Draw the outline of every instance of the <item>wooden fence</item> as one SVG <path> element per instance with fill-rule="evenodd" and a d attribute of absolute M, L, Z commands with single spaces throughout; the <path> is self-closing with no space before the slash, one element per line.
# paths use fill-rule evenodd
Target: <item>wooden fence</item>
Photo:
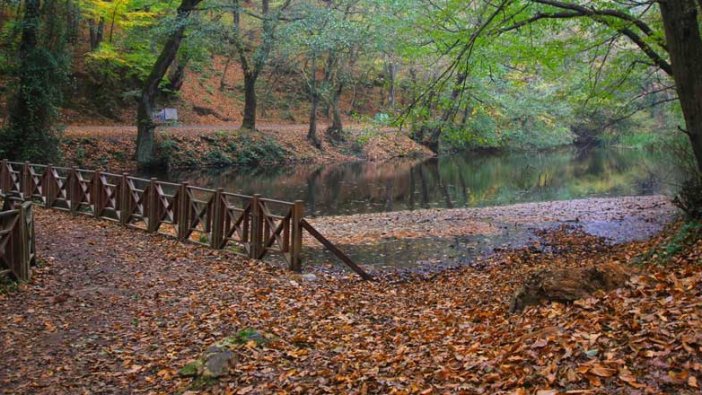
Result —
<path fill-rule="evenodd" d="M 304 201 L 289 202 L 264 198 L 259 195 L 250 196 L 193 186 L 186 183 L 174 183 L 106 172 L 8 161 L 2 160 L 0 170 L 0 192 L 46 207 L 118 222 L 124 226 L 175 237 L 182 241 L 190 241 L 218 249 L 233 247 L 241 254 L 254 259 L 262 259 L 269 253 L 280 253 L 288 263 L 291 270 L 300 272 L 303 234 L 305 230 L 365 280 L 373 278 L 311 226 L 304 218 Z"/>
<path fill-rule="evenodd" d="M 0 275 L 12 274 L 17 279 L 23 281 L 28 281 L 31 276 L 31 271 L 30 267 L 34 264 L 35 258 L 35 244 L 33 223 L 32 202 L 25 202 L 17 204 L 15 208 L 8 211 L 0 211 Z"/>

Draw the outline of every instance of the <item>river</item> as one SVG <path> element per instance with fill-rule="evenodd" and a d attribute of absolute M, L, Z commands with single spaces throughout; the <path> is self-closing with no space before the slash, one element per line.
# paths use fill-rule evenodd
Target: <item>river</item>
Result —
<path fill-rule="evenodd" d="M 222 187 L 226 190 L 247 194 L 258 193 L 266 197 L 291 201 L 299 199 L 306 202 L 306 215 L 318 218 L 316 222 L 323 227 L 326 216 L 365 214 L 439 208 L 459 208 L 499 206 L 533 202 L 560 201 L 588 198 L 669 194 L 676 189 L 678 171 L 674 165 L 675 160 L 663 154 L 631 149 L 593 148 L 588 150 L 566 149 L 545 152 L 482 154 L 470 152 L 420 160 L 398 159 L 382 162 L 366 162 L 243 169 L 236 168 L 181 171 L 148 175 L 175 182 L 187 181 L 194 185 L 206 187 Z M 504 221 L 495 224 L 508 230 L 490 234 L 476 234 L 446 237 L 378 238 L 377 242 L 347 243 L 340 241 L 342 248 L 355 260 L 379 269 L 429 270 L 470 263 L 477 257 L 498 248 L 522 246 L 534 239 L 533 228 L 558 225 L 557 221 L 508 225 Z M 660 228 L 669 218 L 654 221 L 635 217 L 632 222 L 598 220 L 581 225 L 609 236 L 633 225 L 644 237 Z M 329 255 L 311 254 L 306 261 L 318 264 L 333 260 Z M 340 220 L 329 218 L 335 225 Z M 339 226 L 326 226 L 331 230 Z"/>
<path fill-rule="evenodd" d="M 568 149 L 544 152 L 490 154 L 468 153 L 456 154 L 421 160 L 397 159 L 384 162 L 352 162 L 336 164 L 304 165 L 247 169 L 235 168 L 177 171 L 164 174 L 147 174 L 165 180 L 177 182 L 188 181 L 193 185 L 216 188 L 222 186 L 225 190 L 246 194 L 258 193 L 266 197 L 290 201 L 305 200 L 307 213 L 316 216 L 354 214 L 442 207 L 447 208 L 477 207 L 593 197 L 664 194 L 674 191 L 676 170 L 670 158 L 641 150 L 594 148 L 587 150 Z"/>

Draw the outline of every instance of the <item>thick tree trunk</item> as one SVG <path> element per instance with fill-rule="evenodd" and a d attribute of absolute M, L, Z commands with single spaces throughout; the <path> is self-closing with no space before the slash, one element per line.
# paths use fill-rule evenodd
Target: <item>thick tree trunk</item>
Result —
<path fill-rule="evenodd" d="M 183 39 L 186 26 L 185 22 L 193 8 L 203 0 L 182 0 L 177 12 L 176 29 L 171 32 L 163 48 L 143 86 L 141 96 L 138 102 L 137 115 L 137 125 L 138 131 L 136 149 L 136 159 L 139 167 L 147 167 L 156 165 L 154 133 L 156 126 L 152 119 L 152 113 L 154 109 L 159 84 L 176 56 L 181 43 Z"/>
<path fill-rule="evenodd" d="M 255 130 L 256 124 L 256 115 L 257 99 L 255 90 L 255 86 L 257 78 L 257 73 L 245 73 L 244 77 L 245 95 L 245 101 L 243 119 L 241 127 L 243 129 Z"/>
<path fill-rule="evenodd" d="M 686 125 L 686 132 L 689 138 L 696 159 L 698 170 L 702 171 L 702 41 L 698 21 L 698 12 L 702 11 L 702 2 L 693 0 L 670 0 L 666 1 L 659 1 L 666 37 L 666 43 L 669 54 L 676 87 Z"/>

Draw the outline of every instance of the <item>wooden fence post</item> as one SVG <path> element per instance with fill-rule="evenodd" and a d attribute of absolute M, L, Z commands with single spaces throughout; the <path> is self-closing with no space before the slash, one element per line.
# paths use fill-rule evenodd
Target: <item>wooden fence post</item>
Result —
<path fill-rule="evenodd" d="M 42 177 L 41 181 L 42 185 L 42 189 L 41 193 L 45 207 L 50 209 L 53 205 L 53 200 L 51 197 L 53 196 L 52 189 L 53 173 L 51 163 L 45 167 Z"/>
<path fill-rule="evenodd" d="M 223 235 L 223 228 L 224 212 L 223 214 L 224 205 L 222 200 L 223 196 L 223 188 L 218 188 L 215 193 L 214 197 L 212 210 L 213 214 L 211 221 L 212 222 L 210 244 L 212 248 L 219 249 L 222 247 Z"/>
<path fill-rule="evenodd" d="M 78 210 L 79 205 L 79 201 L 78 201 L 80 194 L 79 190 L 80 186 L 78 178 L 78 174 L 77 167 L 72 166 L 69 171 L 67 179 L 68 186 L 67 187 L 67 196 L 70 203 L 69 207 L 70 211 L 73 215 L 76 215 Z"/>
<path fill-rule="evenodd" d="M 120 224 L 124 226 L 128 225 L 131 214 L 130 197 L 130 190 L 128 180 L 128 175 L 125 171 L 122 175 L 120 179 L 120 191 L 119 202 L 120 212 L 119 216 Z"/>
<path fill-rule="evenodd" d="M 177 212 L 176 216 L 177 220 L 177 236 L 180 241 L 186 240 L 190 226 L 189 219 L 190 204 L 188 192 L 188 182 L 184 182 L 180 184 L 178 195 L 179 197 L 177 208 Z"/>
<path fill-rule="evenodd" d="M 290 270 L 297 272 L 301 272 L 301 262 L 302 240 L 303 236 L 302 231 L 301 222 L 304 216 L 304 202 L 300 200 L 296 200 L 292 209 L 291 224 L 292 238 L 290 256 Z"/>
<path fill-rule="evenodd" d="M 258 194 L 254 194 L 251 203 L 251 216 L 252 216 L 250 245 L 249 258 L 259 259 L 262 241 L 263 223 L 263 219 L 260 204 L 260 200 L 261 196 Z"/>
<path fill-rule="evenodd" d="M 15 236 L 14 234 L 15 240 L 19 242 L 17 253 L 15 257 L 10 257 L 17 260 L 15 263 L 17 271 L 16 274 L 21 281 L 29 281 L 31 275 L 30 268 L 29 245 L 30 241 L 28 237 L 27 226 L 27 210 L 26 205 L 22 204 L 18 206 L 19 212 L 19 216 Z"/>
<path fill-rule="evenodd" d="M 102 205 L 102 190 L 101 173 L 99 170 L 95 170 L 93 177 L 91 198 L 93 205 L 94 212 L 93 214 L 95 218 L 99 218 L 103 208 Z"/>
<path fill-rule="evenodd" d="M 159 216 L 158 201 L 159 197 L 157 191 L 157 178 L 151 178 L 150 183 L 148 187 L 144 193 L 148 190 L 148 194 L 144 199 L 148 202 L 147 209 L 147 216 L 148 218 L 147 231 L 151 233 L 155 233 L 158 229 L 160 220 Z"/>
<path fill-rule="evenodd" d="M 9 174 L 8 161 L 7 159 L 2 159 L 0 166 L 0 190 L 7 194 L 9 189 L 8 187 L 11 183 L 11 174 Z"/>
<path fill-rule="evenodd" d="M 30 163 L 26 160 L 22 168 L 21 179 L 21 186 L 23 197 L 25 201 L 32 201 L 33 199 L 32 194 L 33 196 L 33 180 L 31 172 Z"/>

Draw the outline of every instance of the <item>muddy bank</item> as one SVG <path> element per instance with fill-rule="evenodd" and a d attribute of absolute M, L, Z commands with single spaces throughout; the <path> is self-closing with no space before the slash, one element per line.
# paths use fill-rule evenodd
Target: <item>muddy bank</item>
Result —
<path fill-rule="evenodd" d="M 668 197 L 660 195 L 610 198 L 599 198 L 533 203 L 480 208 L 452 209 L 437 209 L 316 218 L 311 221 L 316 228 L 336 243 L 353 259 L 380 271 L 421 272 L 434 272 L 458 266 L 475 264 L 476 260 L 499 251 L 524 247 L 541 241 L 540 232 L 564 226 L 601 238 L 612 244 L 645 240 L 655 235 L 674 219 L 676 210 Z M 333 261 L 333 257 L 325 252 L 307 257 L 310 261 L 320 263 Z"/>
<path fill-rule="evenodd" d="M 323 137 L 321 150 L 315 147 L 306 139 L 306 127 L 302 125 L 270 125 L 262 125 L 259 131 L 253 132 L 242 131 L 232 126 L 177 126 L 160 128 L 157 132 L 157 155 L 165 167 L 172 169 L 210 168 L 234 166 L 245 167 L 306 163 L 325 163 L 358 160 L 378 161 L 401 157 L 427 157 L 432 155 L 428 149 L 416 143 L 403 133 L 359 125 L 348 126 L 346 141 L 333 144 Z M 74 165 L 84 168 L 117 171 L 134 171 L 136 167 L 133 157 L 135 150 L 136 128 L 126 126 L 82 126 L 68 128 L 64 136 L 62 147 L 65 165 Z"/>

